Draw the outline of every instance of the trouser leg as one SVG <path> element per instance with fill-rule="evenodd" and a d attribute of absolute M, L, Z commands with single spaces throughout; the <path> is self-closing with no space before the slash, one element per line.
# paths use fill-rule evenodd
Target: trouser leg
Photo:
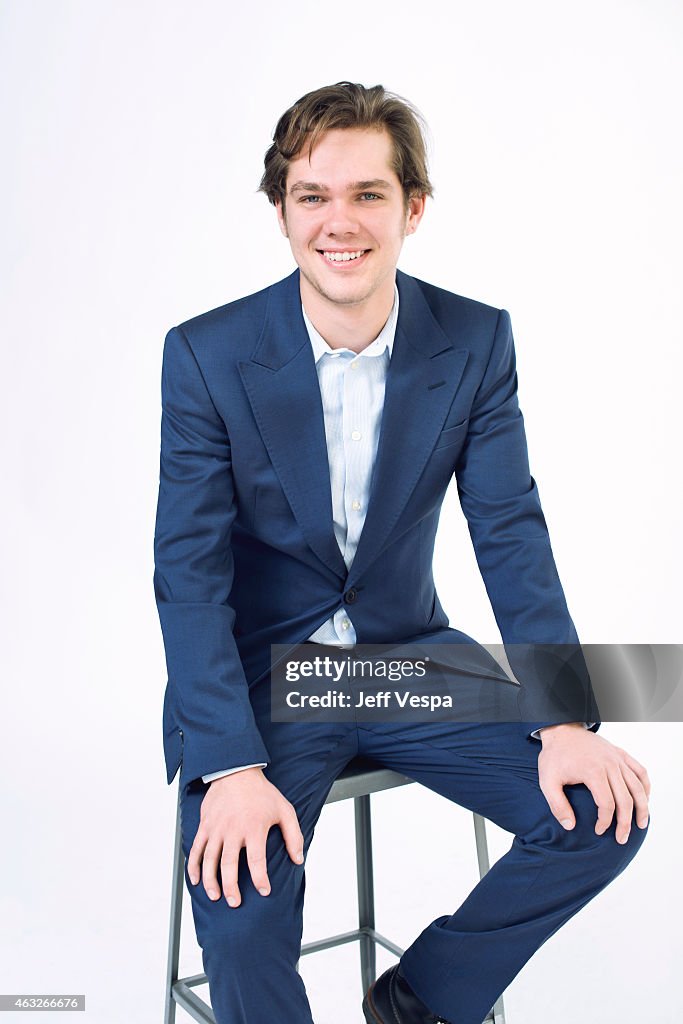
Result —
<path fill-rule="evenodd" d="M 576 827 L 566 832 L 551 814 L 538 783 L 537 759 L 541 744 L 527 737 L 526 727 L 519 723 L 452 724 L 393 723 L 385 725 L 367 724 L 359 727 L 359 750 L 463 806 L 481 814 L 516 836 L 510 849 L 473 890 L 459 909 L 430 923 L 402 957 L 402 971 L 414 991 L 433 1012 L 457 1024 L 479 1024 L 499 996 L 539 946 L 621 872 L 639 849 L 645 834 L 634 822 L 627 844 L 616 843 L 614 824 L 602 837 L 594 833 L 597 811 L 589 790 L 583 785 L 566 786 L 565 791 L 576 815 Z M 425 870 L 429 870 L 429 848 L 425 850 Z"/>
<path fill-rule="evenodd" d="M 279 826 L 269 831 L 266 852 L 271 891 L 268 897 L 261 897 L 253 886 L 243 850 L 240 857 L 238 879 L 242 900 L 240 907 L 231 909 L 223 897 L 216 902 L 209 899 L 201 882 L 195 887 L 185 878 L 192 898 L 193 915 L 217 1024 L 272 1024 L 273 1020 L 297 1024 L 313 1024 L 303 981 L 296 969 L 300 954 L 306 866 L 295 864 L 288 855 Z M 264 718 L 262 730 L 271 759 L 265 774 L 294 806 L 304 838 L 306 855 L 323 803 L 336 776 L 355 753 L 355 732 L 349 727 L 286 724 L 272 727 Z M 181 803 L 183 847 L 186 858 L 199 825 L 201 802 L 209 786 L 197 780 L 184 789 Z"/>

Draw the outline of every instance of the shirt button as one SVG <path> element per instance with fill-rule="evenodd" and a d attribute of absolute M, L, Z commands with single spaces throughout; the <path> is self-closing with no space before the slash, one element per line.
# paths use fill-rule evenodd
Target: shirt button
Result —
<path fill-rule="evenodd" d="M 341 624 L 342 628 L 342 630 L 347 631 L 350 627 L 350 622 L 348 619 L 344 619 Z"/>
<path fill-rule="evenodd" d="M 357 500 L 352 502 L 352 509 L 356 511 L 360 510 L 361 508 L 361 503 Z"/>
<path fill-rule="evenodd" d="M 360 431 L 356 430 L 354 430 L 351 435 L 351 438 L 355 441 L 359 441 L 362 437 L 362 435 Z"/>
<path fill-rule="evenodd" d="M 351 370 L 357 370 L 359 367 L 359 363 L 354 361 L 350 365 Z"/>

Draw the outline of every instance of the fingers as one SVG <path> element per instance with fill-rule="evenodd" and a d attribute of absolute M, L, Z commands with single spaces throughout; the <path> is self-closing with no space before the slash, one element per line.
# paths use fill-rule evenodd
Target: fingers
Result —
<path fill-rule="evenodd" d="M 649 782 L 647 789 L 641 778 L 632 770 L 628 764 L 622 765 L 622 772 L 625 783 L 630 791 L 635 809 L 636 821 L 639 828 L 646 828 L 649 820 Z"/>
<path fill-rule="evenodd" d="M 218 867 L 219 863 L 223 894 L 229 906 L 236 909 L 242 902 L 238 881 L 239 859 L 242 846 L 246 847 L 247 862 L 253 883 L 260 895 L 265 896 L 270 894 L 271 888 L 267 870 L 266 845 L 267 833 L 261 831 L 238 845 L 220 841 L 196 839 L 188 859 L 188 872 L 191 882 L 196 885 L 199 881 L 201 864 L 201 876 L 205 890 L 211 900 L 219 900 L 221 893 L 218 878 Z"/>
<path fill-rule="evenodd" d="M 208 841 L 204 850 L 201 873 L 205 890 L 210 899 L 217 900 L 221 897 L 221 887 L 218 880 L 218 865 L 220 864 L 222 892 L 229 906 L 236 909 L 241 903 L 241 893 L 238 882 L 239 858 L 242 845 L 230 845 L 226 843 Z M 250 845 L 246 842 L 249 867 L 256 887 L 262 895 L 267 895 L 271 889 L 265 867 L 265 837 Z"/>
<path fill-rule="evenodd" d="M 616 811 L 616 823 L 615 836 L 618 843 L 626 844 L 631 830 L 634 810 L 638 827 L 646 828 L 649 818 L 648 795 L 644 782 L 624 760 L 618 767 L 607 771 L 607 775 L 612 796 L 596 799 L 599 809 L 598 822 L 596 832 L 601 835 L 610 825 L 614 811 Z M 647 773 L 643 770 L 647 782 Z"/>
<path fill-rule="evenodd" d="M 267 833 L 261 832 L 247 842 L 247 861 L 254 886 L 263 897 L 270 894 L 270 884 L 267 871 L 266 848 L 266 841 Z"/>
<path fill-rule="evenodd" d="M 212 840 L 199 828 L 188 857 L 187 864 L 188 875 L 192 884 L 197 885 L 201 877 L 206 892 L 210 899 L 215 900 L 220 899 L 220 889 L 217 876 L 218 863 L 220 859 L 223 890 L 230 905 L 239 905 L 240 895 L 237 885 L 237 856 L 230 856 L 220 841 Z M 234 903 L 230 903 L 230 898 L 235 899 Z M 230 880 L 226 888 L 226 878 Z M 234 873 L 232 862 L 234 858 Z"/>
<path fill-rule="evenodd" d="M 299 825 L 297 816 L 294 808 L 290 806 L 290 811 L 283 813 L 279 822 L 285 845 L 291 860 L 298 864 L 303 863 L 304 857 L 303 851 L 304 843 L 304 838 Z"/>
<path fill-rule="evenodd" d="M 644 766 L 631 756 L 624 751 L 622 754 L 623 760 L 628 768 L 635 774 L 642 786 L 647 800 L 649 800 L 651 789 L 651 785 L 648 773 Z"/>
<path fill-rule="evenodd" d="M 232 847 L 217 837 L 211 839 L 199 828 L 188 857 L 187 864 L 188 875 L 192 884 L 197 885 L 201 878 L 206 892 L 211 900 L 218 900 L 221 894 L 217 874 L 219 861 L 220 865 L 223 892 L 228 903 L 232 907 L 240 906 L 241 896 L 237 880 L 240 846 Z"/>
<path fill-rule="evenodd" d="M 225 843 L 221 858 L 221 876 L 223 887 L 223 893 L 229 906 L 234 908 L 239 906 L 241 902 L 241 894 L 238 883 L 238 876 L 239 858 L 241 847 L 237 846 L 230 847 Z"/>
<path fill-rule="evenodd" d="M 256 832 L 246 843 L 247 853 L 247 860 L 253 884 L 261 896 L 269 895 L 271 888 L 267 870 L 266 845 L 268 831 Z M 279 824 L 287 851 L 292 861 L 298 864 L 302 863 L 304 858 L 303 852 L 304 840 L 295 810 L 291 804 L 286 803 L 276 824 Z"/>
<path fill-rule="evenodd" d="M 590 790 L 598 810 L 598 814 L 594 830 L 597 835 L 602 835 L 610 828 L 616 807 L 615 797 L 606 775 L 598 782 L 591 783 L 587 781 L 586 784 Z"/>
<path fill-rule="evenodd" d="M 614 800 L 616 815 L 616 839 L 618 843 L 623 844 L 627 842 L 631 828 L 633 813 L 633 800 L 630 792 L 619 769 L 608 770 L 608 777 Z"/>
<path fill-rule="evenodd" d="M 268 830 L 261 829 L 246 837 L 243 844 L 246 848 L 247 863 L 253 884 L 260 895 L 266 897 L 271 893 L 271 887 L 267 867 L 267 842 Z M 289 856 L 296 863 L 303 863 L 303 838 L 294 809 L 290 804 L 288 809 L 284 811 L 279 822 Z M 228 903 L 232 908 L 240 905 L 241 897 L 237 882 L 239 849 L 228 856 L 224 853 L 221 863 L 221 871 L 223 879 L 223 890 Z"/>
<path fill-rule="evenodd" d="M 213 900 L 219 899 L 220 895 L 220 890 L 217 878 L 217 871 L 220 855 L 220 846 L 210 840 L 207 844 L 204 853 L 202 864 L 202 874 L 203 884 L 209 898 Z"/>
<path fill-rule="evenodd" d="M 575 818 L 574 813 L 561 785 L 558 783 L 551 783 L 542 790 L 553 815 L 567 831 L 574 828 L 575 824 Z"/>
<path fill-rule="evenodd" d="M 207 837 L 199 830 L 196 835 L 188 857 L 187 865 L 188 875 L 192 884 L 194 885 L 198 884 L 200 877 L 200 865 L 203 853 L 207 842 Z"/>

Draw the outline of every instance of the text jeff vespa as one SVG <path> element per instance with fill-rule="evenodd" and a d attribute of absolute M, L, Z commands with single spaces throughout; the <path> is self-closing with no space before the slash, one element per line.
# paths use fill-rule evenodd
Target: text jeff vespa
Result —
<path fill-rule="evenodd" d="M 329 690 L 316 694 L 307 694 L 296 691 L 288 692 L 285 699 L 288 706 L 292 708 L 388 708 L 392 706 L 399 708 L 426 708 L 433 710 L 440 708 L 453 708 L 453 702 L 450 695 L 416 694 L 409 690 L 380 691 L 376 693 L 357 692 L 354 701 L 351 695 L 338 690 Z"/>

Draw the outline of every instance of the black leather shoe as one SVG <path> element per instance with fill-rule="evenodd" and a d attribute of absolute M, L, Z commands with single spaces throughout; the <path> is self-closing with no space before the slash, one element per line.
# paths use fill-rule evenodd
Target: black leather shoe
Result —
<path fill-rule="evenodd" d="M 450 1024 L 443 1018 L 435 1015 L 419 1000 L 403 977 L 397 964 L 385 971 L 370 987 L 363 1001 L 362 1008 L 368 1024 Z"/>

